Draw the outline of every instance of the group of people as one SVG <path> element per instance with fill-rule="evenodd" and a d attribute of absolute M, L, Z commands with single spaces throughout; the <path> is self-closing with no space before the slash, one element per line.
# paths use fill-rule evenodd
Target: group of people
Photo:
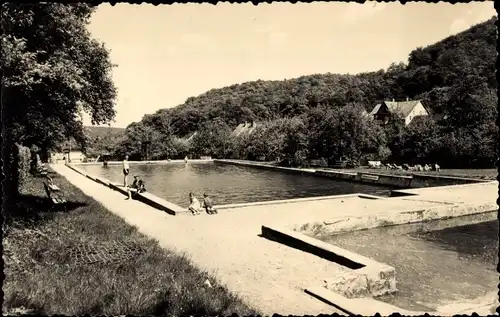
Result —
<path fill-rule="evenodd" d="M 138 193 L 142 193 L 146 191 L 145 184 L 143 180 L 141 179 L 139 175 L 134 175 L 134 180 L 131 186 L 128 186 L 128 176 L 130 172 L 130 169 L 128 159 L 128 155 L 126 155 L 124 160 L 122 164 L 123 164 L 124 186 L 127 190 L 128 195 L 127 200 L 132 198 L 132 192 L 134 191 Z"/>
<path fill-rule="evenodd" d="M 131 186 L 128 186 L 128 176 L 130 173 L 130 168 L 128 160 L 128 155 L 126 155 L 122 163 L 124 179 L 124 186 L 127 190 L 128 195 L 127 200 L 132 198 L 132 192 L 142 193 L 146 191 L 145 184 L 139 175 L 134 175 L 134 180 Z M 211 198 L 205 192 L 203 195 L 203 199 L 201 204 L 192 191 L 189 195 L 190 204 L 188 210 L 194 215 L 200 215 L 200 210 L 204 209 L 208 215 L 217 214 L 217 210 L 213 206 Z M 185 160 L 187 164 L 187 156 Z"/>
<path fill-rule="evenodd" d="M 200 202 L 195 196 L 192 192 L 189 194 L 190 204 L 188 210 L 194 215 L 198 215 L 200 214 L 200 210 L 205 209 L 206 213 L 211 215 L 213 214 L 217 214 L 217 211 L 213 206 L 212 200 L 210 198 L 205 192 L 203 195 L 203 200 L 201 205 Z"/>
<path fill-rule="evenodd" d="M 386 169 L 396 169 L 408 171 L 435 171 L 439 172 L 440 171 L 440 167 L 437 163 L 432 165 L 426 164 L 423 166 L 419 164 L 415 165 L 416 166 L 411 166 L 408 164 L 403 164 L 399 166 L 395 164 L 387 163 L 389 164 L 385 164 Z"/>

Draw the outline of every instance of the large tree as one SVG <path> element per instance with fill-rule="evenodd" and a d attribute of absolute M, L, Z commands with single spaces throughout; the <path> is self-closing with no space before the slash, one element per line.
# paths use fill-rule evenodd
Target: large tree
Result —
<path fill-rule="evenodd" d="M 17 4 L 10 3 L 2 5 L 2 55 L 1 59 L 3 75 L 2 84 L 2 104 L 4 140 L 21 143 L 28 146 L 35 145 L 46 151 L 56 148 L 65 140 L 72 136 L 80 145 L 85 146 L 86 139 L 80 115 L 84 112 L 90 115 L 93 124 L 109 123 L 115 116 L 114 106 L 116 90 L 111 77 L 112 64 L 109 58 L 109 53 L 103 44 L 92 38 L 87 28 L 90 17 L 94 9 L 90 6 L 82 3 L 67 5 L 54 3 L 32 4 Z"/>
<path fill-rule="evenodd" d="M 386 143 L 386 136 L 381 127 L 362 111 L 363 109 L 360 105 L 354 104 L 349 104 L 340 108 L 336 107 L 320 106 L 310 111 L 308 118 L 308 127 L 309 133 L 311 154 L 317 158 L 338 159 L 345 158 L 356 161 L 360 159 L 363 154 L 368 153 L 375 153 L 382 152 L 380 147 L 384 147 Z"/>

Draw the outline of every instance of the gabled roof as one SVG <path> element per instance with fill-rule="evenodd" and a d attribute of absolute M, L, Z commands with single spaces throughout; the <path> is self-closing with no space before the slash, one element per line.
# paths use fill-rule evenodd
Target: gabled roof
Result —
<path fill-rule="evenodd" d="M 232 131 L 231 136 L 239 136 L 245 134 L 250 134 L 253 132 L 257 125 L 257 123 L 253 123 L 249 122 L 250 123 L 243 123 L 237 126 L 233 132 Z"/>
<path fill-rule="evenodd" d="M 397 112 L 401 114 L 404 117 L 408 116 L 410 113 L 420 101 L 421 100 L 413 100 L 409 101 L 402 101 L 398 102 L 392 101 L 384 101 L 384 103 L 392 114 Z"/>
<path fill-rule="evenodd" d="M 377 113 L 380 109 L 381 108 L 381 104 L 377 104 L 374 108 L 370 113 L 372 115 L 378 114 Z"/>

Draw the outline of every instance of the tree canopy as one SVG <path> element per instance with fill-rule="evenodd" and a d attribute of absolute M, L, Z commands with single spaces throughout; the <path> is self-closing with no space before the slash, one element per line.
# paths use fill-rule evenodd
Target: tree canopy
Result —
<path fill-rule="evenodd" d="M 3 89 L 2 97 L 3 127 L 4 140 L 20 143 L 28 146 L 35 145 L 46 151 L 55 149 L 72 136 L 82 147 L 86 145 L 87 139 L 80 116 L 82 112 L 89 114 L 93 124 L 109 123 L 115 116 L 114 106 L 116 91 L 111 75 L 112 64 L 109 58 L 109 53 L 103 44 L 92 38 L 87 28 L 94 7 L 81 3 L 68 5 L 52 3 L 22 4 L 8 3 L 2 5 L 2 55 L 1 59 L 3 75 L 2 83 Z"/>

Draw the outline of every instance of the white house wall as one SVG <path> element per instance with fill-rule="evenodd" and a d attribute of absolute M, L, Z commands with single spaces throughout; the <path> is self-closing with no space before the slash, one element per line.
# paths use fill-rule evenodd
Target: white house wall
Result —
<path fill-rule="evenodd" d="M 405 119 L 405 124 L 407 125 L 417 116 L 425 116 L 429 115 L 429 114 L 420 101 L 417 104 L 408 115 Z"/>

